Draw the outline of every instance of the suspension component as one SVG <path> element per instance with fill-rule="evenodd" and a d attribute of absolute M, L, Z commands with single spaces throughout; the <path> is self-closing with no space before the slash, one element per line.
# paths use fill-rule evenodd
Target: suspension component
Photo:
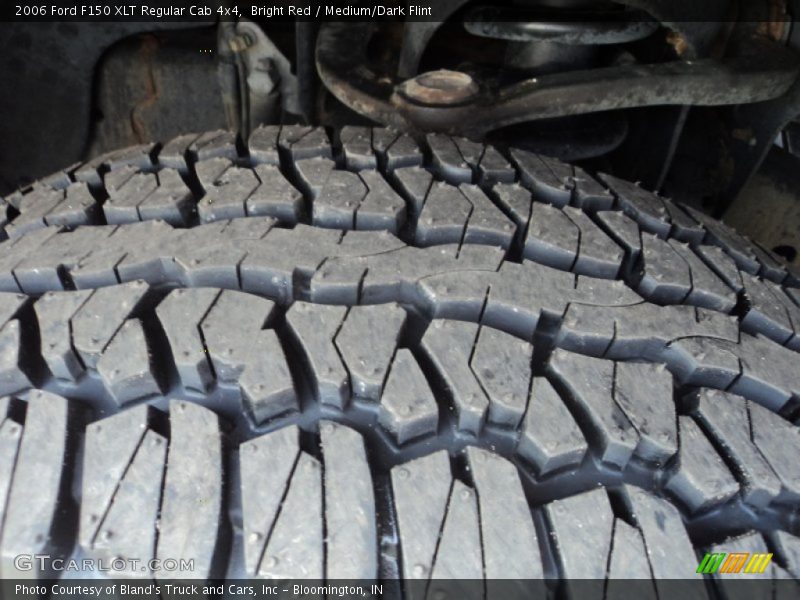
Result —
<path fill-rule="evenodd" d="M 589 10 L 574 10 L 568 12 L 526 8 L 476 7 L 467 13 L 464 20 L 465 29 L 474 35 L 516 42 L 548 42 L 566 45 L 598 45 L 621 44 L 646 38 L 658 29 L 659 24 L 642 11 L 633 9 L 613 11 Z"/>

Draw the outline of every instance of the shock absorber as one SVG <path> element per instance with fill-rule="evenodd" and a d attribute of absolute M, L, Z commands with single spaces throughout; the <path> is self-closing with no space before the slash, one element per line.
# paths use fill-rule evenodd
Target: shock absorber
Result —
<path fill-rule="evenodd" d="M 629 8 L 617 3 L 594 0 L 524 0 L 509 6 L 477 6 L 465 14 L 465 29 L 475 35 L 507 41 L 505 66 L 522 71 L 527 75 L 539 75 L 595 67 L 601 48 L 640 40 L 652 34 L 660 25 L 642 11 Z"/>

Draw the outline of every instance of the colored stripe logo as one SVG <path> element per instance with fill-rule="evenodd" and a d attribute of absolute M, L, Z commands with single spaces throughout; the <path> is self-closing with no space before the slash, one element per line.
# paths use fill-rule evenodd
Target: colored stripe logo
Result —
<path fill-rule="evenodd" d="M 767 569 L 773 557 L 773 553 L 707 553 L 697 568 L 696 572 L 704 574 L 761 574 Z"/>

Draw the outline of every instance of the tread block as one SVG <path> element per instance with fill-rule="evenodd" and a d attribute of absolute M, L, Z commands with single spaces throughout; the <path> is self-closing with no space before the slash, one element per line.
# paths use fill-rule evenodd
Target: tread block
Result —
<path fill-rule="evenodd" d="M 762 266 L 758 274 L 765 279 L 769 280 L 777 284 L 783 284 L 787 279 L 789 275 L 787 268 L 782 259 L 758 243 L 753 241 L 750 248 Z"/>
<path fill-rule="evenodd" d="M 451 184 L 472 183 L 473 177 L 473 171 L 469 164 L 462 154 L 454 139 L 447 135 L 435 133 L 426 135 L 426 140 L 431 152 L 433 168 L 438 175 Z"/>
<path fill-rule="evenodd" d="M 278 151 L 278 139 L 281 129 L 280 125 L 261 125 L 252 131 L 248 139 L 248 147 L 250 159 L 252 163 L 257 165 L 264 164 L 274 166 L 280 166 L 280 159 Z"/>
<path fill-rule="evenodd" d="M 239 383 L 247 409 L 257 424 L 261 424 L 274 417 L 299 408 L 297 396 L 285 354 L 278 338 L 274 330 L 260 330 L 245 338 L 250 347 L 243 372 L 239 379 Z"/>
<path fill-rule="evenodd" d="M 6 396 L 0 399 L 0 446 L 0 515 L 5 515 L 7 510 L 7 504 L 12 483 L 15 466 L 17 461 L 22 433 L 22 425 L 12 418 L 12 404 L 17 402 L 10 397 Z"/>
<path fill-rule="evenodd" d="M 113 227 L 82 227 L 65 237 L 55 236 L 47 240 L 39 247 L 37 252 L 22 259 L 14 268 L 13 275 L 24 293 L 33 295 L 49 291 L 69 288 L 68 279 L 64 277 L 63 273 L 75 268 L 96 249 L 108 243 Z M 24 246 L 15 243 L 11 250 L 22 250 Z"/>
<path fill-rule="evenodd" d="M 639 443 L 639 436 L 634 427 L 615 401 L 613 395 L 615 371 L 615 366 L 612 362 L 569 353 L 559 349 L 552 354 L 548 367 L 569 391 L 573 413 L 577 415 L 579 422 L 583 421 L 590 430 L 590 443 L 596 444 L 601 452 L 600 457 L 602 461 L 620 468 L 624 469 Z"/>
<path fill-rule="evenodd" d="M 531 392 L 531 396 L 523 424 L 523 428 L 516 452 L 537 467 L 539 476 L 543 476 L 556 470 L 578 466 L 585 456 L 588 446 L 579 427 L 550 383 L 544 377 L 534 377 Z"/>
<path fill-rule="evenodd" d="M 616 519 L 614 526 L 614 534 L 612 544 L 612 550 L 608 570 L 608 581 L 606 587 L 606 598 L 613 600 L 628 598 L 630 593 L 634 593 L 636 598 L 651 600 L 656 600 L 657 596 L 643 538 L 639 530 L 620 519 Z"/>
<path fill-rule="evenodd" d="M 603 581 L 606 575 L 614 526 L 614 515 L 605 489 L 596 489 L 591 491 L 549 503 L 544 510 L 551 524 L 555 544 L 562 568 L 562 576 L 568 580 L 567 587 L 571 587 L 569 580 L 596 580 L 594 584 L 599 585 L 599 589 L 588 582 L 580 584 L 588 589 L 581 589 L 582 594 L 594 592 L 602 596 Z"/>
<path fill-rule="evenodd" d="M 488 422 L 513 428 L 518 427 L 526 410 L 532 374 L 531 365 L 533 354 L 533 345 L 523 342 L 506 333 L 487 327 L 482 327 L 477 337 L 470 365 L 473 372 L 489 399 Z"/>
<path fill-rule="evenodd" d="M 350 390 L 348 373 L 336 348 L 333 341 L 343 321 L 347 311 L 346 307 L 318 305 L 301 302 L 295 302 L 286 314 L 286 320 L 291 327 L 302 349 L 309 364 L 310 372 L 316 391 L 318 400 L 323 404 L 335 406 L 341 409 L 345 408 L 350 398 Z"/>
<path fill-rule="evenodd" d="M 239 448 L 244 538 L 245 568 L 248 576 L 258 575 L 262 565 L 262 557 L 296 466 L 300 452 L 298 428 L 293 425 L 242 443 Z"/>
<path fill-rule="evenodd" d="M 11 394 L 33 387 L 31 382 L 23 367 L 23 333 L 20 321 L 13 320 L 8 322 L 0 328 L 0 394 Z"/>
<path fill-rule="evenodd" d="M 23 237 L 8 241 L 3 243 L 3 251 L 0 255 L 0 290 L 7 292 L 20 292 L 21 288 L 15 276 L 14 271 L 18 265 L 28 258 L 50 239 L 56 236 L 59 228 L 49 227 L 31 233 Z"/>
<path fill-rule="evenodd" d="M 796 502 L 800 497 L 800 464 L 795 460 L 787 460 L 787 457 L 800 455 L 800 429 L 767 409 L 749 401 L 748 405 L 753 442 L 772 469 L 781 481 L 782 490 L 776 501 L 787 502 Z"/>
<path fill-rule="evenodd" d="M 671 503 L 664 499 L 656 497 L 641 489 L 626 484 L 625 490 L 631 510 L 644 537 L 646 552 L 652 571 L 659 597 L 670 596 L 670 589 L 675 590 L 681 584 L 668 579 L 677 579 L 686 580 L 686 587 L 682 589 L 688 598 L 698 599 L 707 597 L 698 585 L 689 585 L 689 580 L 702 579 L 701 575 L 695 573 L 698 563 L 698 558 L 684 526 L 680 513 Z"/>
<path fill-rule="evenodd" d="M 384 384 L 402 330 L 406 320 L 406 313 L 398 304 L 394 304 L 352 307 L 348 312 L 343 324 L 335 339 L 335 343 L 350 375 L 351 388 L 355 396 L 378 402 L 381 397 Z"/>
<path fill-rule="evenodd" d="M 532 262 L 526 262 L 521 265 L 506 262 L 500 267 L 498 275 L 491 275 L 491 281 L 481 282 L 491 286 L 482 321 L 487 325 L 510 332 L 524 339 L 531 339 L 542 312 L 561 317 L 569 305 L 571 311 L 576 308 L 576 303 L 586 303 L 612 306 L 639 303 L 641 298 L 621 282 L 579 277 L 569 273 L 548 268 Z M 589 310 L 605 310 L 598 306 L 592 306 Z M 610 336 L 603 346 L 608 346 Z M 591 325 L 596 328 L 594 320 Z"/>
<path fill-rule="evenodd" d="M 369 190 L 358 206 L 355 216 L 355 229 L 362 230 L 385 230 L 396 234 L 405 222 L 406 214 L 406 205 L 404 200 L 394 191 L 380 173 L 369 171 L 360 172 L 361 179 Z"/>
<path fill-rule="evenodd" d="M 478 180 L 481 185 L 486 187 L 494 185 L 498 183 L 514 183 L 516 176 L 516 171 L 499 151 L 495 148 L 491 146 L 485 146 L 477 168 Z"/>
<path fill-rule="evenodd" d="M 151 414 L 154 409 L 142 404 L 91 424 L 86 429 L 81 498 L 81 506 L 78 541 L 83 550 L 91 550 L 96 542 L 100 529 L 103 525 L 103 518 L 115 497 L 121 481 L 137 453 L 141 448 L 144 437 L 149 427 Z M 151 522 L 155 531 L 156 514 Z M 160 481 L 157 497 L 160 497 Z M 162 458 L 162 470 L 165 463 Z"/>
<path fill-rule="evenodd" d="M 116 332 L 97 362 L 96 367 L 106 388 L 116 403 L 121 406 L 137 399 L 160 393 L 161 388 L 155 374 L 150 358 L 152 353 L 148 345 L 142 322 L 138 319 L 130 319 Z"/>
<path fill-rule="evenodd" d="M 356 228 L 356 211 L 368 193 L 367 187 L 358 175 L 345 171 L 333 171 L 325 182 L 313 204 L 313 223 L 317 226 L 348 230 Z"/>
<path fill-rule="evenodd" d="M 573 267 L 573 272 L 599 278 L 613 279 L 617 277 L 624 257 L 622 249 L 614 242 L 581 210 L 573 207 L 564 207 L 564 212 L 580 231 L 578 255 Z"/>
<path fill-rule="evenodd" d="M 198 162 L 216 158 L 223 158 L 234 161 L 239 157 L 236 148 L 236 133 L 231 131 L 219 130 L 201 133 L 188 147 L 189 154 Z"/>
<path fill-rule="evenodd" d="M 572 197 L 572 183 L 564 178 L 567 166 L 558 161 L 525 151 L 514 149 L 510 149 L 510 157 L 519 170 L 520 174 L 520 182 L 533 193 L 535 199 L 547 202 L 556 206 L 561 207 L 568 205 Z"/>
<path fill-rule="evenodd" d="M 69 518 L 69 492 L 66 479 L 73 453 L 72 442 L 76 416 L 65 398 L 38 389 L 31 393 L 27 405 L 24 428 L 5 417 L 3 431 L 9 438 L 9 447 L 3 459 L 14 459 L 14 448 L 18 443 L 10 489 L 6 497 L 2 536 L 0 543 L 0 574 L 5 578 L 21 577 L 41 579 L 54 576 L 52 572 L 43 572 L 38 562 L 34 561 L 32 571 L 18 571 L 13 559 L 20 554 L 33 555 L 49 554 L 53 558 L 62 557 L 66 543 L 65 532 L 61 525 L 62 519 Z"/>
<path fill-rule="evenodd" d="M 141 280 L 128 283 L 97 289 L 79 309 L 71 319 L 73 344 L 83 365 L 88 368 L 96 369 L 99 361 L 119 329 L 123 326 L 129 315 L 135 312 L 150 288 Z"/>
<path fill-rule="evenodd" d="M 430 455 L 409 462 L 391 469 L 391 481 L 397 517 L 402 560 L 403 578 L 428 580 L 431 576 L 438 540 L 445 518 L 453 480 L 447 451 L 440 451 Z"/>
<path fill-rule="evenodd" d="M 188 173 L 188 166 L 186 161 L 186 157 L 189 146 L 199 137 L 198 134 L 191 133 L 179 135 L 164 144 L 158 154 L 157 161 L 159 166 L 169 168 L 175 169 L 182 173 Z M 108 181 L 106 177 L 106 186 Z"/>
<path fill-rule="evenodd" d="M 318 460 L 305 453 L 300 453 L 288 490 L 266 546 L 258 575 L 272 579 L 301 579 L 321 581 L 323 577 L 324 562 L 323 547 L 322 480 L 322 468 Z"/>
<path fill-rule="evenodd" d="M 641 233 L 637 223 L 621 211 L 608 210 L 595 213 L 597 218 L 610 233 L 612 239 L 625 249 L 635 262 L 640 253 L 641 249 Z"/>
<path fill-rule="evenodd" d="M 114 171 L 126 167 L 132 167 L 141 171 L 147 171 L 153 168 L 152 156 L 155 146 L 151 143 L 136 145 L 116 150 L 103 154 L 93 159 L 76 169 L 73 174 L 75 181 L 80 182 L 86 182 L 91 188 L 101 188 L 103 183 L 101 174 L 107 171 Z"/>
<path fill-rule="evenodd" d="M 741 321 L 743 330 L 753 334 L 760 333 L 780 344 L 787 344 L 794 335 L 794 330 L 786 307 L 776 295 L 772 285 L 748 274 L 743 272 L 744 292 L 750 303 L 750 308 Z"/>
<path fill-rule="evenodd" d="M 301 191 L 309 198 L 313 200 L 317 198 L 321 192 L 327 181 L 334 171 L 335 166 L 335 162 L 327 158 L 319 157 L 297 161 L 294 165 Z"/>
<path fill-rule="evenodd" d="M 667 209 L 663 199 L 657 195 L 637 185 L 607 174 L 600 174 L 600 179 L 606 184 L 616 197 L 623 212 L 639 224 L 642 229 L 650 233 L 655 234 L 661 238 L 667 238 L 670 234 L 672 227 Z"/>
<path fill-rule="evenodd" d="M 373 580 L 378 574 L 378 557 L 375 502 L 371 475 L 363 440 L 357 432 L 329 421 L 323 421 L 320 425 L 321 446 L 324 458 L 325 520 L 327 532 L 326 549 L 326 575 L 327 579 Z"/>
<path fill-rule="evenodd" d="M 44 217 L 57 207 L 64 197 L 64 192 L 44 187 L 37 187 L 28 193 L 22 196 L 19 205 L 20 214 L 10 223 L 5 228 L 6 233 L 11 240 L 18 238 L 34 230 L 44 228 L 47 224 Z"/>
<path fill-rule="evenodd" d="M 374 128 L 373 133 L 373 149 L 385 166 L 386 170 L 390 172 L 401 168 L 423 165 L 423 154 L 416 142 L 410 135 L 389 129 Z"/>
<path fill-rule="evenodd" d="M 695 245 L 700 244 L 704 241 L 706 233 L 705 229 L 695 220 L 685 212 L 681 206 L 677 205 L 668 199 L 662 198 L 663 203 L 672 224 L 671 237 L 681 242 Z"/>
<path fill-rule="evenodd" d="M 74 183 L 64 189 L 64 199 L 47 214 L 44 219 L 46 224 L 50 226 L 75 227 L 81 225 L 94 223 L 95 216 L 99 210 L 99 206 L 90 192 L 88 186 L 84 183 Z"/>
<path fill-rule="evenodd" d="M 22 368 L 22 339 L 20 321 L 11 319 L 27 300 L 25 296 L 18 294 L 0 293 L 0 394 L 11 394 L 31 387 L 31 383 L 27 375 Z"/>
<path fill-rule="evenodd" d="M 380 402 L 379 422 L 394 435 L 398 443 L 403 443 L 411 439 L 436 432 L 438 421 L 438 406 L 423 373 L 410 351 L 406 349 L 398 349 L 394 358 Z"/>
<path fill-rule="evenodd" d="M 715 390 L 703 389 L 700 393 L 696 417 L 722 451 L 724 456 L 733 467 L 742 480 L 743 498 L 748 504 L 760 508 L 769 504 L 781 491 L 781 482 L 751 440 L 750 433 L 750 423 L 746 399 Z"/>
<path fill-rule="evenodd" d="M 709 245 L 700 245 L 693 248 L 697 254 L 725 284 L 738 293 L 743 290 L 743 284 L 741 274 L 735 261 L 717 246 Z"/>
<path fill-rule="evenodd" d="M 621 362 L 616 364 L 615 373 L 614 398 L 638 433 L 640 440 L 634 453 L 641 459 L 663 465 L 677 452 L 676 412 L 673 397 L 672 377 L 663 365 L 656 365 L 644 363 L 627 363 Z"/>
<path fill-rule="evenodd" d="M 531 214 L 523 252 L 524 257 L 533 261 L 562 270 L 571 270 L 576 260 L 579 249 L 580 230 L 561 209 L 539 202 L 534 202 L 531 209 Z"/>
<path fill-rule="evenodd" d="M 570 304 L 564 315 L 564 325 L 559 333 L 557 345 L 567 350 L 589 348 L 593 353 L 616 359 L 626 359 L 659 358 L 668 344 L 680 338 L 693 337 L 706 337 L 735 342 L 739 336 L 736 318 L 690 306 L 669 306 L 663 307 L 644 303 L 625 306 L 589 306 Z"/>
<path fill-rule="evenodd" d="M 158 558 L 194 560 L 194 570 L 185 572 L 177 571 L 161 574 L 157 572 L 156 578 L 183 578 L 196 577 L 202 579 L 219 575 L 218 547 L 224 507 L 222 494 L 224 478 L 221 435 L 219 420 L 213 412 L 200 406 L 172 399 L 170 403 L 171 440 L 167 460 L 168 469 L 165 476 L 156 552 Z"/>
<path fill-rule="evenodd" d="M 205 172 L 205 164 L 197 167 L 198 176 L 205 190 L 205 194 L 198 203 L 197 208 L 200 221 L 206 223 L 220 220 L 237 218 L 246 216 L 246 202 L 259 186 L 260 183 L 254 171 L 245 168 L 230 166 L 218 175 L 211 177 Z"/>
<path fill-rule="evenodd" d="M 778 301 L 785 307 L 790 322 L 793 329 L 793 335 L 785 345 L 795 351 L 800 352 L 800 306 L 793 301 L 787 289 L 773 283 L 768 284 Z"/>
<path fill-rule="evenodd" d="M 292 159 L 296 161 L 315 157 L 332 158 L 332 148 L 324 128 L 295 125 L 283 125 L 281 129 L 277 145 L 288 152 Z"/>
<path fill-rule="evenodd" d="M 0 328 L 15 316 L 18 311 L 29 300 L 24 294 L 9 293 L 4 293 L 0 292 Z"/>
<path fill-rule="evenodd" d="M 472 205 L 459 188 L 439 182 L 432 184 L 426 201 L 419 216 L 415 237 L 416 242 L 422 246 L 427 246 L 454 243 L 461 243 L 464 238 L 469 218 L 472 211 Z"/>
<path fill-rule="evenodd" d="M 467 321 L 478 322 L 481 316 L 485 300 L 488 294 L 492 274 L 484 272 L 453 272 L 421 278 L 416 285 L 417 296 L 425 307 L 433 314 L 434 318 L 448 318 Z"/>
<path fill-rule="evenodd" d="M 777 413 L 792 398 L 800 398 L 800 373 L 797 369 L 797 354 L 759 335 L 755 337 L 742 332 L 740 346 L 734 350 L 742 362 L 742 376 L 730 387 L 731 392 L 756 400 L 765 407 Z"/>
<path fill-rule="evenodd" d="M 201 327 L 203 320 L 220 293 L 218 289 L 204 288 L 186 290 L 182 289 L 174 290 L 156 307 L 156 313 L 168 339 L 173 358 L 183 386 L 196 391 L 205 392 L 214 380 L 214 374 L 201 332 Z"/>
<path fill-rule="evenodd" d="M 642 238 L 642 244 L 644 260 L 644 271 L 643 276 L 636 289 L 642 296 L 651 301 L 663 304 L 680 304 L 685 300 L 692 290 L 692 278 L 689 266 L 685 260 L 670 244 L 654 235 L 643 233 Z"/>
<path fill-rule="evenodd" d="M 515 225 L 491 201 L 479 187 L 471 185 L 462 184 L 459 189 L 472 206 L 472 208 L 464 237 L 464 243 L 479 244 L 499 246 L 505 249 L 509 248 L 515 232 Z"/>
<path fill-rule="evenodd" d="M 470 367 L 469 362 L 477 336 L 479 327 L 477 324 L 450 320 L 434 320 L 422 339 L 421 346 L 452 395 L 458 417 L 458 428 L 478 434 L 482 428 L 486 418 L 489 402 L 478 380 Z"/>
<path fill-rule="evenodd" d="M 163 236 L 174 231 L 170 225 L 162 221 L 149 221 L 121 225 L 117 227 L 98 227 L 78 229 L 75 234 L 94 232 L 104 234 L 108 237 L 97 236 L 94 240 L 90 237 L 82 240 L 81 247 L 77 247 L 76 243 L 80 236 L 68 237 L 55 236 L 52 241 L 54 246 L 75 246 L 73 256 L 66 263 L 62 262 L 63 270 L 69 272 L 75 287 L 79 289 L 113 286 L 120 282 L 135 281 L 143 276 L 154 283 L 161 283 L 164 278 L 164 261 L 152 257 L 159 252 L 169 251 L 173 246 Z M 58 277 L 57 270 L 51 277 Z M 85 252 L 88 247 L 92 249 L 89 253 Z"/>
<path fill-rule="evenodd" d="M 303 210 L 303 197 L 300 191 L 294 188 L 275 165 L 257 165 L 254 170 L 260 184 L 245 201 L 247 216 L 262 216 L 273 217 L 285 223 L 297 223 Z"/>
<path fill-rule="evenodd" d="M 298 225 L 291 229 L 273 229 L 262 242 L 250 246 L 246 258 L 240 263 L 241 285 L 243 290 L 269 296 L 282 303 L 288 304 L 293 300 L 295 275 L 300 275 L 311 278 L 318 270 L 327 257 L 331 263 L 341 250 L 338 246 L 343 234 L 339 231 L 311 227 L 304 225 Z"/>
<path fill-rule="evenodd" d="M 80 544 L 87 555 L 110 562 L 117 557 L 135 557 L 146 563 L 154 558 L 154 553 L 162 483 L 166 463 L 167 439 L 148 428 L 148 408 L 143 405 L 93 424 L 87 429 L 80 527 Z M 135 577 L 152 576 L 153 573 L 128 571 L 125 575 Z"/>
<path fill-rule="evenodd" d="M 377 160 L 372 150 L 372 129 L 368 127 L 346 126 L 340 130 L 340 141 L 345 161 L 345 165 L 348 170 L 357 171 L 377 168 Z"/>
<path fill-rule="evenodd" d="M 542 579 L 543 568 L 538 539 L 531 515 L 517 471 L 514 465 L 502 458 L 483 449 L 468 446 L 466 453 L 477 494 L 484 555 L 484 575 L 487 581 L 487 595 L 492 598 L 494 581 L 500 578 L 517 579 Z M 507 548 L 514 548 L 515 552 L 509 553 Z"/>
<path fill-rule="evenodd" d="M 687 264 L 690 272 L 692 289 L 686 299 L 686 303 L 728 313 L 732 311 L 738 301 L 734 292 L 708 267 L 702 261 L 691 249 L 688 245 L 670 239 L 669 244 L 675 252 L 681 256 Z"/>
<path fill-rule="evenodd" d="M 505 184 L 501 183 L 494 186 L 492 189 L 493 198 L 506 214 L 510 215 L 517 227 L 517 232 L 522 235 L 527 229 L 533 202 L 530 191 L 517 183 L 511 184 Z"/>
<path fill-rule="evenodd" d="M 679 416 L 680 444 L 677 467 L 665 485 L 666 489 L 680 499 L 692 513 L 701 511 L 724 504 L 739 492 L 739 485 L 699 426 L 689 416 Z"/>
<path fill-rule="evenodd" d="M 418 217 L 421 212 L 433 182 L 433 176 L 428 170 L 415 166 L 397 169 L 394 173 L 395 180 L 399 187 L 403 196 L 408 203 L 408 211 L 411 216 Z"/>
<path fill-rule="evenodd" d="M 140 447 L 137 452 L 124 477 L 119 484 L 119 488 L 104 520 L 104 528 L 100 533 L 100 541 L 95 544 L 95 550 L 102 552 L 106 561 L 113 561 L 116 556 L 135 556 L 144 561 L 152 560 L 155 543 L 155 528 L 151 525 L 157 521 L 164 462 L 166 454 L 167 446 L 165 438 L 152 431 L 147 431 Z M 121 573 L 130 576 L 141 576 L 143 572 L 126 569 Z"/>
<path fill-rule="evenodd" d="M 432 570 L 431 579 L 462 580 L 474 580 L 483 578 L 483 563 L 477 501 L 475 492 L 460 481 L 454 480 L 450 500 Z M 460 598 L 479 598 L 471 584 L 466 581 L 462 585 L 456 584 Z M 436 583 L 432 581 L 430 592 L 436 593 Z"/>
<path fill-rule="evenodd" d="M 571 184 L 573 187 L 573 201 L 576 206 L 585 210 L 603 211 L 611 209 L 615 202 L 615 197 L 610 191 L 593 177 L 577 166 L 572 166 L 573 174 L 571 178 Z"/>
<path fill-rule="evenodd" d="M 201 333 L 205 341 L 208 353 L 218 380 L 224 382 L 236 382 L 248 364 L 260 360 L 252 346 L 251 340 L 253 333 L 263 329 L 270 320 L 275 306 L 273 302 L 250 294 L 224 289 L 206 315 L 200 326 Z"/>
<path fill-rule="evenodd" d="M 728 389 L 741 373 L 741 366 L 739 358 L 735 352 L 735 347 L 724 347 L 722 341 L 711 338 L 692 337 L 680 339 L 667 345 L 661 359 L 669 364 L 671 372 L 679 381 L 690 385 L 710 387 L 718 389 Z"/>
<path fill-rule="evenodd" d="M 186 225 L 195 209 L 195 202 L 193 194 L 176 170 L 170 169 L 163 169 L 157 173 L 158 187 L 138 205 L 139 216 L 141 220 L 152 220 L 161 219 L 172 225 L 179 226 Z"/>
<path fill-rule="evenodd" d="M 734 230 L 723 223 L 687 205 L 686 210 L 693 218 L 703 225 L 707 232 L 705 241 L 718 246 L 730 256 L 741 270 L 754 275 L 758 274 L 761 266 L 753 252 L 751 246 L 748 241 Z"/>
<path fill-rule="evenodd" d="M 796 579 L 800 579 L 800 538 L 783 531 L 776 531 L 771 536 L 775 549 L 779 552 L 785 563 L 789 572 Z"/>
<path fill-rule="evenodd" d="M 103 205 L 103 209 L 107 223 L 112 224 L 130 223 L 142 220 L 138 207 L 158 188 L 158 179 L 155 173 L 147 173 L 137 172 L 118 188 L 109 190 L 109 197 Z"/>

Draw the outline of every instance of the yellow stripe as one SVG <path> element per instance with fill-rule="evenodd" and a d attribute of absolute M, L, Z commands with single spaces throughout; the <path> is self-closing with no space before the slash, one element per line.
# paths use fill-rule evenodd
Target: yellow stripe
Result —
<path fill-rule="evenodd" d="M 753 553 L 744 571 L 746 573 L 755 574 L 759 574 L 764 572 L 770 563 L 773 555 L 772 553 Z"/>
<path fill-rule="evenodd" d="M 773 554 L 769 553 L 765 555 L 764 556 L 759 567 L 758 573 L 763 573 L 769 565 L 771 561 Z"/>

